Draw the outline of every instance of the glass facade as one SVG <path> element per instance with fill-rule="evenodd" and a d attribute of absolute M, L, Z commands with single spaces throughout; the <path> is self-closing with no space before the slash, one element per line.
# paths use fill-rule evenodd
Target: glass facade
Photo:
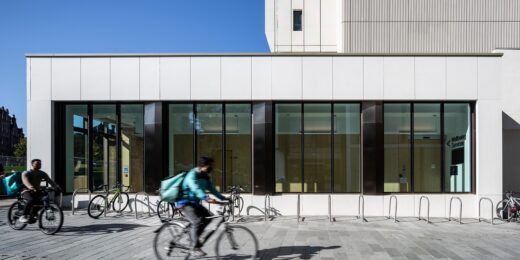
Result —
<path fill-rule="evenodd" d="M 248 192 L 254 192 L 253 175 L 260 178 L 266 174 L 267 184 L 262 183 L 259 190 L 266 186 L 265 192 L 288 193 L 357 193 L 363 191 L 363 178 L 371 182 L 364 190 L 377 188 L 376 193 L 439 193 L 472 192 L 474 183 L 473 154 L 473 104 L 466 102 L 374 102 L 379 106 L 374 115 L 379 117 L 373 129 L 364 129 L 366 112 L 363 103 L 321 102 L 298 103 L 294 102 L 273 102 L 272 123 L 253 123 L 253 104 L 246 102 L 214 103 L 208 102 L 162 104 L 153 109 L 149 109 L 151 104 L 135 103 L 88 103 L 58 104 L 60 136 L 56 137 L 58 161 L 58 173 L 67 192 L 80 188 L 94 189 L 104 184 L 110 187 L 119 182 L 135 191 L 158 189 L 158 180 L 194 168 L 198 157 L 205 155 L 215 158 L 215 166 L 211 178 L 218 190 L 227 191 L 230 186 L 240 185 Z M 363 177 L 363 155 L 367 150 L 363 148 L 365 137 L 379 153 L 374 159 L 381 165 L 376 171 Z M 264 165 L 253 164 L 253 150 L 269 146 L 267 156 L 259 157 Z M 160 165 L 155 175 L 146 176 L 146 166 Z M 154 158 L 146 157 L 145 151 L 157 151 L 154 156 L 162 163 L 155 164 Z M 146 118 L 161 119 L 148 122 Z"/>

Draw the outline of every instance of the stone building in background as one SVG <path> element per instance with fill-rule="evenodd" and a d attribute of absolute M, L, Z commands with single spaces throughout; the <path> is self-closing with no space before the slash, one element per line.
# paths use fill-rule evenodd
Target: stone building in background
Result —
<path fill-rule="evenodd" d="M 18 128 L 15 115 L 9 115 L 9 110 L 2 106 L 0 109 L 0 155 L 13 155 L 14 150 L 14 146 L 18 143 L 20 139 L 24 137 L 23 128 Z"/>

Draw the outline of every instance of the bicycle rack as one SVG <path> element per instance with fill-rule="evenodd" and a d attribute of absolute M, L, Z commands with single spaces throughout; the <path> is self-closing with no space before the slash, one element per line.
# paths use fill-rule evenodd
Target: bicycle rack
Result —
<path fill-rule="evenodd" d="M 494 209 L 493 205 L 493 201 L 489 198 L 485 197 L 481 197 L 479 201 L 479 211 L 478 220 L 480 223 L 482 219 L 481 216 L 481 203 L 483 200 L 488 201 L 491 203 L 491 217 L 490 222 L 493 226 L 494 223 L 494 219 L 493 214 L 494 214 L 493 209 Z"/>
<path fill-rule="evenodd" d="M 358 214 L 357 219 L 361 219 L 362 222 L 368 222 L 365 217 L 364 214 L 364 197 L 363 195 L 359 195 L 358 202 Z"/>
<path fill-rule="evenodd" d="M 397 197 L 395 195 L 391 195 L 389 199 L 389 203 L 388 214 L 387 219 L 391 219 L 391 213 L 392 199 L 395 199 L 394 218 L 394 223 L 398 222 L 397 217 L 397 205 L 398 207 L 397 201 Z"/>
<path fill-rule="evenodd" d="M 270 194 L 266 194 L 264 200 L 264 207 L 265 211 L 264 212 L 264 221 L 268 221 L 266 220 L 270 217 L 271 199 Z"/>
<path fill-rule="evenodd" d="M 80 191 L 87 191 L 89 195 L 89 202 L 91 199 L 91 193 L 90 189 L 86 188 L 78 188 L 80 189 L 75 189 L 72 196 L 71 203 L 71 207 L 72 215 L 74 215 L 75 211 L 75 197 L 79 192 Z"/>
<path fill-rule="evenodd" d="M 453 199 L 454 199 L 458 200 L 460 204 L 459 217 L 459 224 L 462 224 L 461 220 L 462 218 L 462 199 L 461 201 L 460 197 L 451 197 L 450 199 L 449 208 L 448 221 L 450 221 L 452 220 L 451 216 L 452 204 Z"/>
<path fill-rule="evenodd" d="M 135 218 L 138 219 L 137 201 L 138 194 L 139 195 L 144 195 L 147 202 L 148 210 L 148 215 L 151 216 L 150 209 L 150 202 L 149 195 L 145 192 L 138 192 L 135 194 L 134 201 L 134 206 L 135 214 Z"/>
<path fill-rule="evenodd" d="M 431 223 L 429 219 L 430 219 L 429 213 L 430 211 L 430 203 L 429 198 L 425 196 L 421 196 L 419 202 L 419 210 L 418 219 L 420 222 L 421 218 L 422 200 L 425 199 L 426 199 L 427 203 L 427 219 L 422 219 L 425 220 L 426 220 L 429 225 Z"/>
<path fill-rule="evenodd" d="M 332 206 L 331 202 L 332 202 L 331 194 L 329 194 L 328 197 L 328 210 L 329 220 L 330 222 L 334 222 L 337 220 L 333 217 L 332 216 Z"/>
<path fill-rule="evenodd" d="M 300 222 L 300 195 L 302 194 L 298 194 L 297 197 L 297 221 Z M 305 218 L 302 218 L 302 220 L 303 222 Z"/>

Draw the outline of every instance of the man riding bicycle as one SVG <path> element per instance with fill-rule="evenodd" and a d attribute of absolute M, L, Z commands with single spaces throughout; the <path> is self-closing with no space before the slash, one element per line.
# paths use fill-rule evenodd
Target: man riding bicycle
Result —
<path fill-rule="evenodd" d="M 198 165 L 186 174 L 181 186 L 182 192 L 182 197 L 176 201 L 176 207 L 181 210 L 184 216 L 191 224 L 191 232 L 192 244 L 190 245 L 192 249 L 191 256 L 200 257 L 206 254 L 200 249 L 202 245 L 199 241 L 200 236 L 210 221 L 207 217 L 211 216 L 211 213 L 199 203 L 203 200 L 209 203 L 218 203 L 215 199 L 211 199 L 205 192 L 207 190 L 220 200 L 227 200 L 224 196 L 215 189 L 215 187 L 211 181 L 209 175 L 212 171 L 214 164 L 213 158 L 204 156 L 199 159 Z"/>
<path fill-rule="evenodd" d="M 43 171 L 41 171 L 41 159 L 33 159 L 31 162 L 31 170 L 22 172 L 22 181 L 24 185 L 22 192 L 21 191 L 22 196 L 26 202 L 26 206 L 23 213 L 23 216 L 18 219 L 22 223 L 26 223 L 29 221 L 31 210 L 33 206 L 36 202 L 40 201 L 43 195 L 40 190 L 41 181 L 45 181 L 53 187 L 60 190 L 59 186 Z"/>

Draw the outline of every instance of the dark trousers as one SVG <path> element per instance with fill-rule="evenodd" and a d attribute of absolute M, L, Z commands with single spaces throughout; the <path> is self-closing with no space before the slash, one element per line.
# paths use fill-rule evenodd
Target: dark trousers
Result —
<path fill-rule="evenodd" d="M 32 191 L 26 191 L 22 193 L 22 196 L 25 201 L 26 201 L 26 205 L 23 214 L 27 216 L 31 214 L 31 210 L 34 205 L 40 201 L 42 197 L 42 193 L 39 191 L 34 192 Z"/>
<path fill-rule="evenodd" d="M 184 216 L 191 224 L 191 237 L 192 241 L 191 248 L 200 248 L 201 246 L 198 241 L 200 236 L 210 221 L 211 220 L 206 218 L 212 215 L 204 206 L 188 204 L 184 206 L 181 209 Z"/>

